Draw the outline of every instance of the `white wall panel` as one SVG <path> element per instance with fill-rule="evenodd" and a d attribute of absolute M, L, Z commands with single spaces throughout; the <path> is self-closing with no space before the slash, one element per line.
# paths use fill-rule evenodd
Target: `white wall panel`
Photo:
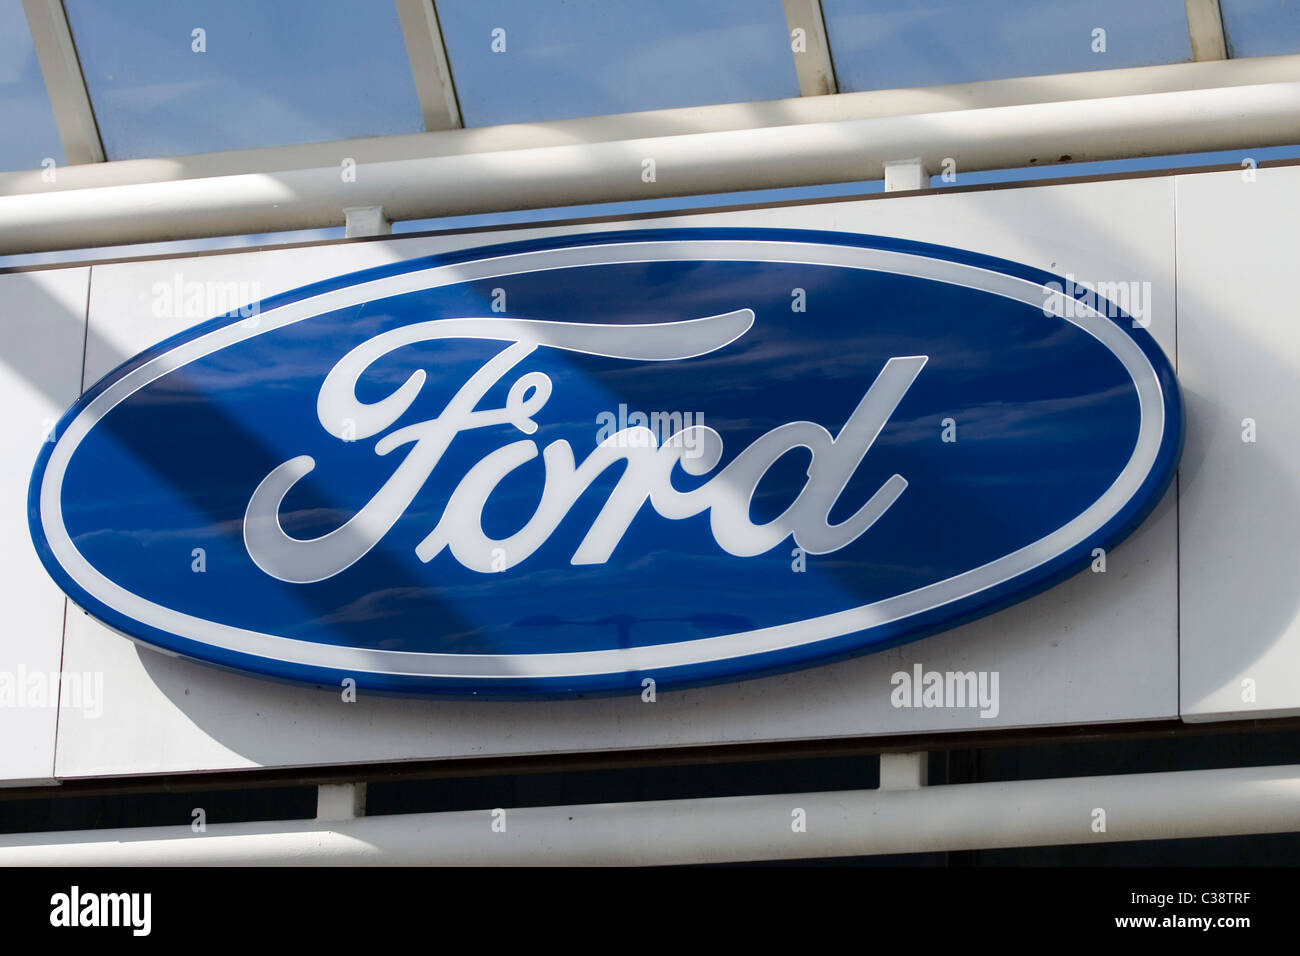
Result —
<path fill-rule="evenodd" d="M 1140 530 L 1110 555 L 1106 574 L 1085 573 L 1022 604 L 964 627 L 887 652 L 780 676 L 661 694 L 653 705 L 635 696 L 597 700 L 529 702 L 437 701 L 367 698 L 345 705 L 336 693 L 278 685 L 168 657 L 134 645 L 74 608 L 67 631 L 67 667 L 102 669 L 108 676 L 104 716 L 97 721 L 66 714 L 59 738 L 57 772 L 61 776 L 192 771 L 399 759 L 612 749 L 1162 718 L 1177 716 L 1177 617 L 1176 510 L 1170 494 Z M 877 233 L 941 243 L 1004 257 L 1082 279 L 1150 281 L 1154 295 L 1152 331 L 1170 356 L 1174 348 L 1173 188 L 1171 179 L 1147 179 L 823 204 L 563 228 L 564 233 L 664 225 L 775 225 Z M 540 234 L 532 229 L 454 238 L 410 239 L 93 267 L 87 384 L 130 355 L 193 322 L 152 317 L 152 288 L 180 273 L 188 280 L 259 281 L 263 295 L 390 260 Z M 1001 713 L 982 719 L 975 710 L 897 710 L 889 704 L 892 674 L 917 662 L 927 670 L 998 671 Z"/>
<path fill-rule="evenodd" d="M 1300 167 L 1256 170 L 1254 179 L 1235 171 L 1177 177 L 1180 374 L 1190 424 L 1180 472 L 1181 646 L 1182 711 L 1187 721 L 1300 714 L 1300 414 L 1300 310 L 1293 290 L 1300 259 Z M 1255 423 L 1255 441 L 1243 441 L 1246 418 Z"/>
<path fill-rule="evenodd" d="M 53 776 L 61 654 L 66 600 L 40 564 L 28 532 L 26 502 L 28 483 L 36 456 L 58 417 L 79 393 L 86 314 L 89 268 L 79 268 L 0 275 L 0 403 L 4 424 L 0 434 L 0 609 L 0 785 L 51 780 Z"/>

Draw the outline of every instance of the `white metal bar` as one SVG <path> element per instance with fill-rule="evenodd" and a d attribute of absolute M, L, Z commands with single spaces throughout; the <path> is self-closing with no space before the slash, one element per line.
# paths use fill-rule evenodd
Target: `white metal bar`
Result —
<path fill-rule="evenodd" d="M 426 130 L 433 131 L 457 128 L 462 125 L 460 110 L 434 0 L 395 0 L 400 23 Z"/>
<path fill-rule="evenodd" d="M 24 9 L 54 116 L 68 164 L 101 163 L 106 160 L 85 81 L 62 0 L 23 0 Z"/>
<path fill-rule="evenodd" d="M 1225 33 L 1222 20 L 1219 0 L 1185 0 L 1185 6 L 1190 39 L 1194 58 L 1198 61 L 1224 60 L 1228 57 Z"/>
<path fill-rule="evenodd" d="M 1254 86 L 1300 80 L 1300 56 L 1296 55 L 1200 63 L 1190 63 L 996 80 L 927 88 L 878 91 L 651 111 L 595 117 L 307 144 L 299 144 L 173 157 L 110 162 L 65 170 L 55 184 L 44 183 L 38 171 L 0 173 L 0 196 L 244 174 L 267 174 L 305 168 L 332 167 L 337 172 L 343 159 L 355 161 L 358 183 L 364 184 L 366 170 L 375 163 L 443 155 L 471 155 L 702 133 L 797 127 L 821 123 L 1116 98 L 1153 94 Z"/>
<path fill-rule="evenodd" d="M 426 865 L 691 864 L 1114 842 L 1300 831 L 1300 765 L 937 786 L 903 791 L 853 791 L 369 817 L 338 821 L 326 829 L 316 821 L 214 824 L 197 837 L 186 827 L 0 836 L 0 865 Z"/>
<path fill-rule="evenodd" d="M 1132 71 L 1125 85 L 1084 73 L 1102 88 L 1155 89 L 1149 92 L 1079 99 L 1078 76 L 1037 78 L 1058 84 L 992 84 L 933 100 L 934 91 L 908 91 L 895 98 L 855 93 L 754 104 L 751 112 L 668 111 L 553 124 L 418 134 L 408 137 L 197 157 L 174 161 L 133 161 L 70 169 L 53 185 L 30 173 L 0 174 L 0 254 L 340 225 L 344 207 L 382 205 L 390 221 L 507 210 L 864 180 L 881 176 L 884 162 L 918 154 L 926 168 L 955 168 L 958 172 L 1055 163 L 1292 144 L 1300 141 L 1300 56 L 1174 65 Z M 642 177 L 645 158 L 654 158 L 659 174 L 652 183 Z M 1031 102 L 999 105 L 1018 92 L 1029 92 Z"/>
<path fill-rule="evenodd" d="M 784 6 L 796 71 L 802 96 L 814 96 L 838 93 L 831 52 L 820 0 L 784 0 Z"/>

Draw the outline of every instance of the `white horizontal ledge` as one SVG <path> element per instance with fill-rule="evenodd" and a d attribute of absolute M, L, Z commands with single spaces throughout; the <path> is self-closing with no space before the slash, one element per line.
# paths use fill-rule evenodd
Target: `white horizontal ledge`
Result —
<path fill-rule="evenodd" d="M 850 791 L 519 809 L 368 817 L 335 821 L 211 824 L 199 835 L 186 825 L 170 828 L 12 835 L 0 837 L 0 866 L 201 865 L 512 865 L 687 864 L 986 849 L 1300 831 L 1300 765 L 1283 766 L 956 785 L 887 791 Z M 796 811 L 801 809 L 806 831 L 796 832 Z M 1099 811 L 1104 811 L 1104 831 L 1098 831 Z"/>
<path fill-rule="evenodd" d="M 918 156 L 926 168 L 938 169 L 951 159 L 958 174 L 990 169 L 1190 152 L 1284 145 L 1300 141 L 1300 55 L 1005 80 L 927 89 L 832 95 L 768 102 L 276 148 L 164 160 L 141 160 L 68 167 L 47 184 L 38 172 L 0 174 L 0 254 L 342 225 L 345 207 L 382 206 L 391 221 L 520 209 L 879 179 L 886 161 Z"/>

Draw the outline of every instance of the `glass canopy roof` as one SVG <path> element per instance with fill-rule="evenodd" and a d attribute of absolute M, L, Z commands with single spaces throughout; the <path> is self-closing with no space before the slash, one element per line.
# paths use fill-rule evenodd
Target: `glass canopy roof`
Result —
<path fill-rule="evenodd" d="M 841 92 L 946 84 L 1013 77 L 1152 65 L 1192 60 L 1192 50 L 1183 3 L 1160 0 L 1020 0 L 1011 4 L 1003 0 L 821 0 Z"/>
<path fill-rule="evenodd" d="M 112 161 L 418 132 L 426 128 L 430 82 L 450 102 L 451 125 L 480 126 L 541 121 L 674 107 L 770 100 L 801 95 L 792 30 L 804 22 L 827 37 L 826 70 L 839 93 L 1181 62 L 1194 57 L 1184 0 L 784 0 L 384 0 L 62 0 L 28 0 L 27 9 L 52 10 L 76 53 L 60 62 L 38 30 L 35 44 L 21 0 L 0 0 L 0 170 L 38 169 L 44 159 L 63 165 L 70 121 L 41 70 L 69 70 L 59 81 L 79 91 L 94 141 L 89 153 Z M 1244 57 L 1300 52 L 1300 0 L 1220 0 L 1222 35 L 1229 56 Z"/>
<path fill-rule="evenodd" d="M 64 154 L 31 36 L 28 30 L 21 0 L 0 0 L 0 130 L 0 170 L 36 169 L 47 156 L 60 166 L 64 163 Z"/>
<path fill-rule="evenodd" d="M 1293 0 L 1219 0 L 1229 54 L 1234 57 L 1278 55 L 1300 51 L 1300 4 Z"/>
<path fill-rule="evenodd" d="M 614 0 L 570 0 L 560 3 L 537 0 L 442 0 L 437 5 L 465 125 L 472 126 L 547 120 L 716 103 L 798 97 L 799 87 L 788 45 L 786 21 L 781 2 L 744 0 L 655 0 L 643 3 Z"/>
<path fill-rule="evenodd" d="M 346 0 L 223 0 L 219 3 L 200 0 L 64 0 L 106 155 L 109 160 L 206 152 L 421 131 L 422 120 L 395 6 L 390 2 Z"/>

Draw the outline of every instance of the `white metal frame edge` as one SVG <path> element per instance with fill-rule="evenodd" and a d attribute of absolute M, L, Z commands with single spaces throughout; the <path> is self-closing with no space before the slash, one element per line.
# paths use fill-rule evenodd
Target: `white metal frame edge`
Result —
<path fill-rule="evenodd" d="M 661 865 L 814 858 L 1209 837 L 1300 831 L 1300 766 L 1291 765 L 867 790 L 510 809 L 504 811 L 505 829 L 494 828 L 491 810 L 353 817 L 353 797 L 336 801 L 334 819 L 212 824 L 200 835 L 187 826 L 0 835 L 0 866 L 245 865 Z M 791 824 L 800 809 L 807 826 L 801 833 Z"/>

